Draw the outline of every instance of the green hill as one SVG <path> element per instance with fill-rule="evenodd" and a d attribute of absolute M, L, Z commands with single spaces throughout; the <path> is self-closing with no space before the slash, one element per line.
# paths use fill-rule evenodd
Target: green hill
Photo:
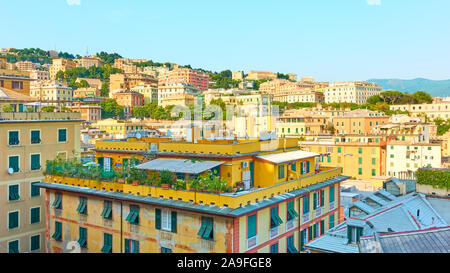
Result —
<path fill-rule="evenodd" d="M 411 80 L 391 79 L 371 79 L 367 81 L 374 82 L 381 86 L 386 90 L 396 90 L 404 92 L 413 93 L 417 91 L 424 91 L 428 93 L 433 96 L 444 97 L 450 96 L 450 80 L 440 80 L 440 81 L 421 78 Z"/>

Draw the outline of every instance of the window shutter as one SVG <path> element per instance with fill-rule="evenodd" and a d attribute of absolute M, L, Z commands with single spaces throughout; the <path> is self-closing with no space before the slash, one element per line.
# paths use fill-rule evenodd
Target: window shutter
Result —
<path fill-rule="evenodd" d="M 318 207 L 316 206 L 317 204 L 317 193 L 316 191 L 313 195 L 313 206 L 314 210 Z"/>
<path fill-rule="evenodd" d="M 334 202 L 334 188 L 336 187 L 332 186 L 330 188 L 330 198 L 329 196 L 330 200 L 330 203 Z"/>
<path fill-rule="evenodd" d="M 308 161 L 306 161 L 306 173 L 309 173 L 310 171 L 310 162 Z"/>
<path fill-rule="evenodd" d="M 324 206 L 324 190 L 321 190 L 320 193 L 320 205 L 321 207 Z"/>
<path fill-rule="evenodd" d="M 172 211 L 171 214 L 171 231 L 174 233 L 178 232 L 177 231 L 177 213 L 176 211 Z"/>
<path fill-rule="evenodd" d="M 157 229 L 161 229 L 161 209 L 155 208 L 155 228 Z"/>
<path fill-rule="evenodd" d="M 347 231 L 348 243 L 352 243 L 352 228 L 351 226 L 347 226 Z"/>
<path fill-rule="evenodd" d="M 125 253 L 130 253 L 130 247 L 129 249 L 130 245 L 130 240 L 129 239 L 125 239 Z"/>
<path fill-rule="evenodd" d="M 248 217 L 248 238 L 252 238 L 252 237 L 256 236 L 256 214 L 254 214 Z"/>
<path fill-rule="evenodd" d="M 305 234 L 306 230 L 302 230 L 301 232 L 300 239 L 300 250 L 302 251 L 304 250 L 305 238 Z"/>
<path fill-rule="evenodd" d="M 301 162 L 300 167 L 300 173 L 303 174 L 304 174 L 303 169 L 303 164 L 305 163 Z"/>

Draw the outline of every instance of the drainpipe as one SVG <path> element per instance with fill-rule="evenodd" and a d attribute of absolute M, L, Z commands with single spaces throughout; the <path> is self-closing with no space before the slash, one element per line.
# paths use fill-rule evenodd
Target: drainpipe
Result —
<path fill-rule="evenodd" d="M 301 252 L 301 219 L 300 219 L 302 214 L 301 213 L 301 205 L 300 207 L 301 202 L 301 198 L 299 198 L 298 209 L 299 214 L 298 221 L 298 231 L 299 229 L 298 234 L 299 234 L 298 237 L 299 246 L 298 251 Z"/>

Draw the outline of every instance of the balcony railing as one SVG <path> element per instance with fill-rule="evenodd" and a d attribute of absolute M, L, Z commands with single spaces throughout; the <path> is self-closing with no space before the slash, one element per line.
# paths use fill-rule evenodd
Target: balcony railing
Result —
<path fill-rule="evenodd" d="M 335 209 L 335 202 L 331 202 L 329 205 L 329 211 L 331 211 Z"/>
<path fill-rule="evenodd" d="M 322 215 L 322 207 L 318 207 L 315 211 L 315 218 L 316 218 Z"/>
<path fill-rule="evenodd" d="M 272 239 L 279 235 L 279 226 L 273 228 L 271 228 L 269 232 L 269 236 L 271 240 Z"/>
<path fill-rule="evenodd" d="M 295 219 L 293 219 L 291 220 L 286 222 L 286 231 L 292 230 L 295 226 Z"/>
<path fill-rule="evenodd" d="M 257 245 L 257 236 L 253 236 L 255 237 L 248 238 L 247 241 L 247 250 L 249 250 L 253 248 Z"/>
<path fill-rule="evenodd" d="M 310 213 L 308 212 L 306 213 L 304 213 L 302 218 L 303 222 L 303 224 L 308 222 L 309 220 L 310 222 Z"/>

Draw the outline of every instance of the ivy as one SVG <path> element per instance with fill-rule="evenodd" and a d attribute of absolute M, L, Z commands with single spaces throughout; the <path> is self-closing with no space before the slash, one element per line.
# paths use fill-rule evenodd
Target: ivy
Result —
<path fill-rule="evenodd" d="M 417 183 L 419 184 L 426 185 L 430 185 L 434 187 L 435 188 L 445 189 L 449 190 L 450 188 L 450 170 L 438 169 L 428 169 L 420 168 L 416 173 Z"/>

